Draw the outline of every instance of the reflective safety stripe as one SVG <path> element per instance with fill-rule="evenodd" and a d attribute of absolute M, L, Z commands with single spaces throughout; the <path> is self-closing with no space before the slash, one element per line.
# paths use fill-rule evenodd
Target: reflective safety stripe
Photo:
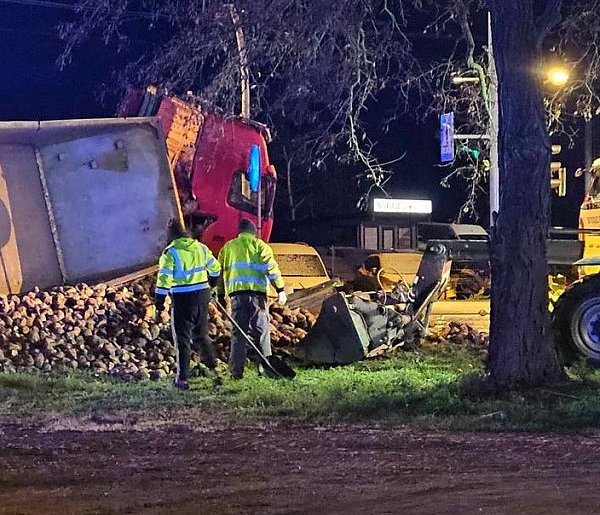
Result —
<path fill-rule="evenodd" d="M 209 289 L 207 272 L 218 277 L 220 270 L 220 264 L 205 245 L 187 238 L 181 238 L 173 241 L 165 250 L 159 259 L 159 271 L 156 286 L 158 295 L 192 292 Z"/>
<path fill-rule="evenodd" d="M 170 289 L 161 288 L 157 287 L 155 291 L 157 294 L 166 295 L 170 293 L 176 293 L 197 291 L 199 290 L 208 289 L 209 287 L 208 283 L 202 282 L 204 283 L 199 283 L 190 285 L 186 285 L 174 286 Z"/>
<path fill-rule="evenodd" d="M 213 256 L 211 256 L 211 258 L 207 261 L 206 266 L 207 271 L 210 277 L 219 277 L 221 272 L 221 268 L 220 264 L 217 259 Z M 207 253 L 207 251 L 205 246 L 205 256 Z M 212 268 L 213 270 L 210 269 Z"/>
<path fill-rule="evenodd" d="M 242 282 L 244 283 L 259 284 L 257 285 L 267 286 L 267 278 L 265 277 L 240 276 L 239 276 L 228 280 L 224 283 L 228 286 L 233 284 Z"/>
<path fill-rule="evenodd" d="M 278 274 L 268 274 L 268 276 L 267 276 L 269 280 L 273 281 L 277 279 L 279 277 Z"/>
<path fill-rule="evenodd" d="M 205 272 L 206 268 L 203 266 L 188 270 L 184 270 L 178 253 L 175 248 L 170 248 L 169 252 L 172 256 L 175 262 L 175 271 L 171 273 L 175 279 L 179 279 L 191 276 L 197 273 Z"/>
<path fill-rule="evenodd" d="M 198 267 L 190 270 L 182 271 L 177 277 L 181 278 L 182 277 L 187 277 L 195 274 L 201 272 L 205 271 L 205 267 Z"/>
<path fill-rule="evenodd" d="M 219 253 L 219 260 L 223 267 L 222 274 L 224 290 L 228 294 L 247 291 L 266 293 L 268 289 L 269 281 L 268 275 L 274 278 L 276 288 L 282 287 L 282 279 L 275 261 L 272 250 L 266 243 L 250 234 L 242 233 L 236 238 L 226 243 Z"/>
<path fill-rule="evenodd" d="M 191 292 L 210 288 L 207 282 L 200 283 L 191 285 L 173 286 L 171 289 L 171 293 L 178 293 Z"/>
<path fill-rule="evenodd" d="M 174 277 L 180 277 L 180 275 L 183 271 L 183 267 L 181 261 L 181 260 L 177 251 L 175 248 L 171 247 L 168 251 L 174 259 L 175 265 Z"/>
<path fill-rule="evenodd" d="M 267 271 L 270 265 L 266 264 L 261 264 L 246 262 L 238 262 L 225 267 L 225 270 L 230 270 L 243 268 L 247 268 L 259 271 Z"/>

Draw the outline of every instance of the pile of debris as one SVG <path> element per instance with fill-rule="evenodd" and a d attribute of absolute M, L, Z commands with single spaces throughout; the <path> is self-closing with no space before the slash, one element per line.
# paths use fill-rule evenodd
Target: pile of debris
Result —
<path fill-rule="evenodd" d="M 489 340 L 488 334 L 484 332 L 478 331 L 468 324 L 457 321 L 450 321 L 444 328 L 440 329 L 434 328 L 430 328 L 430 340 L 436 342 L 449 342 L 453 344 L 460 345 L 482 347 L 486 346 Z"/>
<path fill-rule="evenodd" d="M 160 322 L 154 322 L 153 300 L 154 278 L 146 277 L 130 284 L 118 286 L 81 284 L 74 286 L 61 286 L 46 291 L 37 289 L 22 295 L 0 295 L 0 371 L 36 369 L 47 372 L 80 369 L 127 379 L 158 379 L 174 374 L 176 367 L 176 351 L 172 342 L 168 310 L 163 311 Z M 291 309 L 273 305 L 271 309 L 271 334 L 274 352 L 289 357 L 315 323 L 316 317 L 309 311 L 302 309 Z M 434 332 L 433 341 L 446 341 L 461 345 L 485 346 L 487 342 L 487 334 L 476 331 L 467 323 L 451 322 Z M 229 354 L 231 326 L 212 303 L 210 309 L 209 335 L 215 343 L 218 357 L 225 362 Z M 387 354 L 382 346 L 375 355 Z"/>
<path fill-rule="evenodd" d="M 303 339 L 316 321 L 316 317 L 309 311 L 297 308 L 293 309 L 276 305 L 270 305 L 270 312 L 271 319 L 270 330 L 271 340 L 274 353 L 280 355 L 291 356 L 293 350 Z M 217 354 L 221 360 L 226 360 L 229 354 L 231 325 L 214 305 L 210 303 L 209 308 L 210 318 L 208 334 L 214 341 Z"/>
<path fill-rule="evenodd" d="M 0 371 L 35 369 L 48 372 L 81 369 L 128 379 L 162 378 L 173 374 L 176 367 L 176 353 L 171 338 L 168 311 L 163 312 L 161 321 L 157 323 L 153 320 L 153 300 L 154 278 L 147 277 L 128 285 L 111 287 L 105 284 L 62 286 L 45 291 L 37 289 L 22 295 L 0 295 Z M 274 306 L 271 311 L 272 315 L 271 335 L 275 351 L 289 352 L 304 336 L 314 323 L 316 317 L 302 310 L 292 310 Z M 229 353 L 230 325 L 211 304 L 209 333 L 215 342 L 219 359 L 226 360 Z"/>
<path fill-rule="evenodd" d="M 452 272 L 450 284 L 454 286 L 457 299 L 485 299 L 489 298 L 491 286 L 491 277 L 486 271 L 470 269 L 471 268 L 460 268 Z"/>

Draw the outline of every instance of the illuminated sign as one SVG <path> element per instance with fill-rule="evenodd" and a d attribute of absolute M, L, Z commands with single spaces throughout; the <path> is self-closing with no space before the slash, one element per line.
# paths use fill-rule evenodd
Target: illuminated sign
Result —
<path fill-rule="evenodd" d="M 440 159 L 442 163 L 450 162 L 454 160 L 454 120 L 453 113 L 445 113 L 440 116 L 440 140 L 441 144 L 440 151 Z"/>
<path fill-rule="evenodd" d="M 426 200 L 396 199 L 394 198 L 374 198 L 373 212 L 378 213 L 382 213 L 431 214 L 432 212 L 432 200 Z"/>

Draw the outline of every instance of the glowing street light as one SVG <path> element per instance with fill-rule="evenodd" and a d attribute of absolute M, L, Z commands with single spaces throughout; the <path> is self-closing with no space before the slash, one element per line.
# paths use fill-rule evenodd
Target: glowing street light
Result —
<path fill-rule="evenodd" d="M 452 84 L 458 85 L 466 83 L 479 83 L 480 81 L 481 80 L 477 77 L 459 76 L 453 76 L 451 80 Z"/>
<path fill-rule="evenodd" d="M 561 87 L 565 85 L 568 81 L 570 77 L 569 73 L 566 69 L 558 67 L 553 67 L 548 70 L 547 75 L 547 81 L 554 86 Z"/>

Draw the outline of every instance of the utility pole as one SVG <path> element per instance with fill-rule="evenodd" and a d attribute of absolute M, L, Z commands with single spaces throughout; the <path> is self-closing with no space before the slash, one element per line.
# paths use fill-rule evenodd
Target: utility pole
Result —
<path fill-rule="evenodd" d="M 240 66 L 241 98 L 241 116 L 245 119 L 250 119 L 250 91 L 248 65 L 248 58 L 243 31 L 237 11 L 234 4 L 232 3 L 225 5 L 228 10 L 235 30 Z"/>
<path fill-rule="evenodd" d="M 499 121 L 498 98 L 498 87 L 496 70 L 493 52 L 493 42 L 492 33 L 491 12 L 488 12 L 488 68 L 489 86 L 488 91 L 490 119 L 489 124 L 490 150 L 490 169 L 489 174 L 490 200 L 490 229 L 495 225 L 495 218 L 499 212 L 500 190 L 499 158 L 498 151 L 498 133 Z"/>
<path fill-rule="evenodd" d="M 585 149 L 585 173 L 584 177 L 585 183 L 585 191 L 586 195 L 590 189 L 591 183 L 591 175 L 590 170 L 592 166 L 593 160 L 593 115 L 589 115 L 591 116 L 585 118 L 585 131 L 584 135 Z"/>
<path fill-rule="evenodd" d="M 489 197 L 489 224 L 490 230 L 495 224 L 495 220 L 499 212 L 500 184 L 498 142 L 499 119 L 498 100 L 498 87 L 496 70 L 493 52 L 491 13 L 488 12 L 488 38 L 487 47 L 488 61 L 487 78 L 483 78 L 484 72 L 477 77 L 455 77 L 451 80 L 454 84 L 471 83 L 478 83 L 482 89 L 482 97 L 486 103 L 486 108 L 489 119 L 487 133 L 483 135 L 467 134 L 454 134 L 454 140 L 477 140 L 490 139 Z M 488 82 L 482 84 L 484 80 Z"/>
<path fill-rule="evenodd" d="M 248 57 L 243 30 L 235 5 L 233 3 L 224 5 L 228 9 L 235 30 L 240 66 L 241 100 L 241 111 L 240 116 L 246 120 L 250 120 L 250 83 L 248 67 Z M 259 171 L 259 175 L 257 195 L 257 230 L 259 238 L 262 237 L 262 187 L 261 180 L 262 171 Z"/>

